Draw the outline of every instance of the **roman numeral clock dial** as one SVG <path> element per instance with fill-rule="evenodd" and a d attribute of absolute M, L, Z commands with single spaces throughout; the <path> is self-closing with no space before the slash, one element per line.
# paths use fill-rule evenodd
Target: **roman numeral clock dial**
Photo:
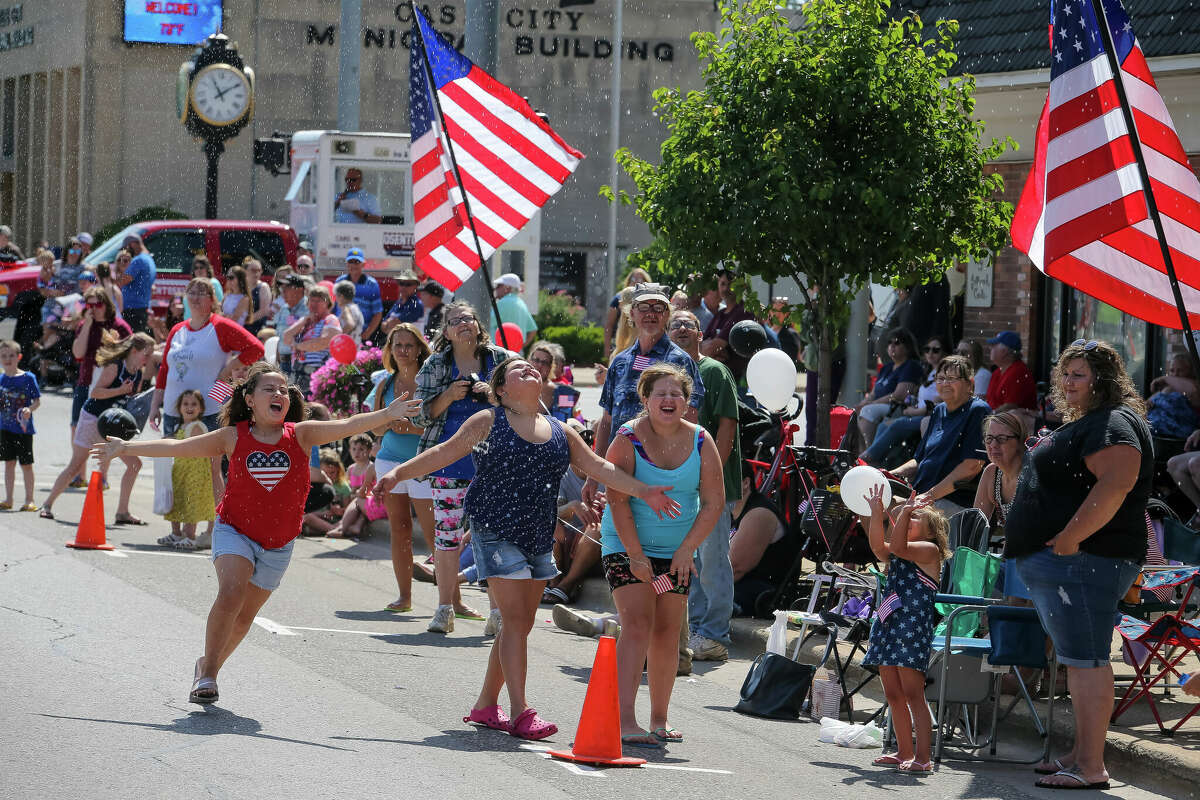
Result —
<path fill-rule="evenodd" d="M 250 110 L 252 98 L 250 82 L 242 71 L 225 64 L 213 64 L 200 70 L 193 80 L 191 87 L 191 105 L 197 116 L 210 125 L 220 127 L 231 125 L 242 119 Z"/>

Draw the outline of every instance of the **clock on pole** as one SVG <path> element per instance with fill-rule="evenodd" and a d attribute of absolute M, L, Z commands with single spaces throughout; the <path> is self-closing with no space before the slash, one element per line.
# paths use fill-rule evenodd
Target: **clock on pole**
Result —
<path fill-rule="evenodd" d="M 254 71 L 243 62 L 237 51 L 237 45 L 218 32 L 210 36 L 191 58 L 180 66 L 176 88 L 177 111 L 181 122 L 191 134 L 201 139 L 207 160 L 206 198 L 205 213 L 207 218 L 216 218 L 217 212 L 218 163 L 225 141 L 237 135 L 252 118 L 254 107 Z"/>

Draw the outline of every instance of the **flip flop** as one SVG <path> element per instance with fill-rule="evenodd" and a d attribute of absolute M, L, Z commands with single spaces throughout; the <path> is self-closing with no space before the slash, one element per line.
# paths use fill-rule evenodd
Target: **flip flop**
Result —
<path fill-rule="evenodd" d="M 627 745 L 647 749 L 662 749 L 663 746 L 652 733 L 644 732 L 622 735 L 621 740 L 623 745 Z"/>
<path fill-rule="evenodd" d="M 1062 790 L 1106 790 L 1110 788 L 1110 784 L 1108 780 L 1089 783 L 1074 764 L 1072 767 L 1054 772 L 1050 777 L 1064 776 L 1071 779 L 1075 783 L 1050 783 L 1045 777 L 1034 783 L 1035 787 Z"/>
<path fill-rule="evenodd" d="M 119 525 L 146 526 L 148 523 L 132 515 L 119 515 L 114 518 L 114 525 Z"/>
<path fill-rule="evenodd" d="M 484 621 L 486 618 L 474 609 L 466 608 L 460 611 L 456 609 L 454 613 L 455 618 L 478 621 Z"/>
<path fill-rule="evenodd" d="M 681 743 L 684 739 L 683 735 L 675 729 L 670 727 L 660 727 L 652 730 L 651 735 L 664 744 L 673 743 Z"/>
<path fill-rule="evenodd" d="M 43 519 L 54 520 L 55 518 L 50 508 L 48 507 L 42 507 L 38 512 L 38 516 Z"/>
<path fill-rule="evenodd" d="M 905 761 L 896 768 L 902 772 L 924 774 L 933 772 L 933 767 L 932 762 L 918 762 L 914 760 Z"/>
<path fill-rule="evenodd" d="M 386 605 L 384 610 L 386 611 L 398 613 L 403 613 L 411 611 L 413 607 L 411 602 L 403 603 L 393 602 Z"/>
<path fill-rule="evenodd" d="M 197 704 L 206 705 L 217 702 L 219 698 L 219 692 L 215 678 L 209 677 L 203 677 L 196 674 L 189 696 L 189 702 Z M 196 665 L 196 673 L 199 673 L 199 658 Z"/>
<path fill-rule="evenodd" d="M 879 766 L 898 767 L 904 763 L 897 755 L 892 754 L 888 754 L 876 758 L 871 763 L 875 766 Z"/>
<path fill-rule="evenodd" d="M 1052 766 L 1048 768 L 1039 766 L 1035 767 L 1033 771 L 1037 774 L 1042 775 L 1052 775 L 1063 770 L 1070 769 L 1059 759 L 1054 759 L 1053 761 L 1049 762 Z"/>
<path fill-rule="evenodd" d="M 551 587 L 544 590 L 540 603 L 549 605 L 564 604 L 568 604 L 570 601 L 568 594 L 557 587 Z"/>

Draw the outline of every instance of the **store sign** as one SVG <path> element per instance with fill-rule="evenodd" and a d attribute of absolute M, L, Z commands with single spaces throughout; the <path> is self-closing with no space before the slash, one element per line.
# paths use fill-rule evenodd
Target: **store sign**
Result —
<path fill-rule="evenodd" d="M 991 261 L 980 262 L 972 260 L 968 262 L 966 283 L 965 306 L 973 308 L 990 308 L 993 304 L 993 267 Z"/>
<path fill-rule="evenodd" d="M 500 21 L 500 45 L 516 56 L 527 57 L 586 59 L 607 59 L 613 56 L 613 44 L 610 39 L 579 34 L 588 12 L 572 8 L 593 5 L 589 0 L 559 0 L 558 7 L 524 8 L 509 8 Z M 404 28 L 369 26 L 363 28 L 363 49 L 408 49 L 410 45 L 412 16 L 412 4 L 406 2 L 394 6 L 393 15 Z M 628 60 L 671 62 L 675 56 L 672 42 L 629 38 L 623 42 L 622 54 Z M 452 4 L 422 4 L 419 8 L 438 26 L 453 26 L 465 17 L 465 11 Z M 337 25 L 310 23 L 307 27 L 305 44 L 331 46 L 336 44 Z M 439 31 L 449 44 L 462 51 L 466 38 L 460 33 Z M 603 21 L 606 26 L 610 22 L 606 16 Z"/>
<path fill-rule="evenodd" d="M 0 8 L 0 52 L 3 52 L 32 45 L 35 37 L 34 25 L 25 26 L 21 25 L 23 21 L 23 4 L 16 4 Z"/>

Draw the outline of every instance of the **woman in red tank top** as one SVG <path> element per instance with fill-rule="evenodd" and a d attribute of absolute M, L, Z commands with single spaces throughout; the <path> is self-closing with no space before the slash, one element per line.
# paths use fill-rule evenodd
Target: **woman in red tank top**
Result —
<path fill-rule="evenodd" d="M 306 412 L 302 394 L 272 365 L 259 361 L 236 387 L 222 415 L 222 429 L 187 439 L 128 442 L 112 438 L 92 450 L 105 466 L 112 458 L 124 455 L 215 458 L 228 455 L 230 466 L 225 493 L 217 509 L 218 521 L 214 528 L 213 555 L 218 581 L 218 593 L 208 618 L 204 655 L 196 662 L 190 702 L 205 704 L 218 700 L 216 677 L 220 668 L 247 633 L 255 617 L 278 583 L 289 562 L 293 540 L 298 536 L 309 486 L 308 453 L 312 448 L 418 414 L 421 404 L 402 395 L 384 409 L 334 421 L 303 421 Z"/>

